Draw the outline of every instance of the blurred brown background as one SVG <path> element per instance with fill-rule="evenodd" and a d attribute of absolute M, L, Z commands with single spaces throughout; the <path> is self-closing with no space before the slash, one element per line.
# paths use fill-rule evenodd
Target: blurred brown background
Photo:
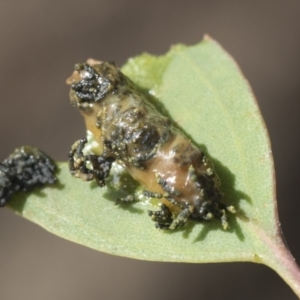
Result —
<path fill-rule="evenodd" d="M 124 0 L 47 1 L 43 0 L 7 1 L 1 0 L 0 5 L 0 105 L 1 109 L 0 126 L 1 147 L 0 159 L 5 158 L 17 145 L 30 144 L 38 146 L 58 160 L 65 160 L 71 143 L 85 134 L 81 116 L 68 104 L 68 87 L 63 83 L 76 62 L 84 61 L 88 57 L 115 61 L 121 66 L 128 57 L 147 51 L 153 54 L 164 54 L 173 43 L 196 44 L 206 32 L 219 41 L 237 60 L 253 88 L 266 121 L 271 137 L 277 174 L 277 183 L 280 218 L 287 242 L 296 260 L 300 261 L 299 219 L 300 203 L 300 158 L 299 116 L 300 94 L 300 0 L 266 0 L 262 1 L 234 0 L 222 1 L 208 0 L 154 0 L 150 1 Z M 147 299 L 297 299 L 289 287 L 271 270 L 264 266 L 247 263 L 197 265 L 146 262 L 111 256 L 63 240 L 16 216 L 6 208 L 0 211 L 0 299 L 48 300 L 53 299 Z"/>

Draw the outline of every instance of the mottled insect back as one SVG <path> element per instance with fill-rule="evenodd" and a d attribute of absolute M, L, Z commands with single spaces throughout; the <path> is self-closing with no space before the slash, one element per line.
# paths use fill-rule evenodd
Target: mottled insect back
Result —
<path fill-rule="evenodd" d="M 173 126 L 171 120 L 159 113 L 137 86 L 116 67 L 114 63 L 97 61 L 90 58 L 86 63 L 76 64 L 74 73 L 66 82 L 71 85 L 70 98 L 71 104 L 78 109 L 84 117 L 87 129 L 92 133 L 99 146 L 101 155 L 83 155 L 83 148 L 88 140 L 84 139 L 75 142 L 69 154 L 69 165 L 71 174 L 86 181 L 96 180 L 100 186 L 104 186 L 112 164 L 115 161 L 123 166 L 132 177 L 145 187 L 144 196 L 161 199 L 161 211 L 149 211 L 149 214 L 159 229 L 173 229 L 181 227 L 190 219 L 202 221 L 214 218 L 220 219 L 224 229 L 228 229 L 227 211 L 234 213 L 234 206 L 227 206 L 221 202 L 220 181 L 211 163 L 200 149 L 193 145 L 190 140 Z M 122 200 L 127 202 L 133 201 L 135 197 L 129 196 Z"/>
<path fill-rule="evenodd" d="M 15 149 L 11 155 L 0 164 L 0 207 L 5 206 L 15 192 L 23 192 L 30 191 L 37 187 L 41 187 L 47 184 L 52 184 L 56 182 L 55 172 L 56 168 L 55 164 L 51 158 L 43 152 L 37 148 L 26 146 L 22 146 L 22 147 Z"/>

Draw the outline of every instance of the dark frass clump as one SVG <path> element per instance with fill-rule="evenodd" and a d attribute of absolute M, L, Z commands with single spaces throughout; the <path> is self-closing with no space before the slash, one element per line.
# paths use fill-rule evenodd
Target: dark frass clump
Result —
<path fill-rule="evenodd" d="M 98 152 L 102 155 L 84 155 L 83 150 L 86 143 L 86 138 L 75 142 L 69 154 L 69 165 L 71 174 L 86 181 L 95 180 L 100 186 L 104 186 L 106 178 L 114 161 L 123 166 L 129 174 L 145 188 L 144 195 L 160 199 L 161 205 L 161 211 L 149 211 L 149 215 L 159 229 L 174 229 L 182 227 L 191 219 L 200 221 L 209 220 L 213 218 L 219 219 L 224 229 L 228 228 L 227 212 L 235 213 L 234 206 L 228 206 L 222 202 L 222 194 L 220 190 L 220 181 L 215 171 L 212 163 L 205 155 L 202 150 L 197 147 L 181 132 L 174 127 L 171 120 L 159 113 L 137 86 L 116 67 L 114 63 L 97 61 L 90 58 L 86 63 L 76 65 L 74 73 L 67 81 L 71 86 L 70 96 L 71 104 L 78 109 L 84 117 L 87 128 L 93 135 L 99 146 Z M 129 202 L 135 199 L 130 194 L 124 201 Z"/>
<path fill-rule="evenodd" d="M 56 182 L 56 178 L 54 174 L 56 169 L 56 166 L 53 160 L 43 152 L 37 148 L 26 146 L 22 146 L 22 147 L 15 149 L 11 155 L 0 164 L 0 208 L 6 205 L 14 194 L 18 192 L 25 192 L 30 191 L 37 187 L 41 187 L 47 184 L 52 184 Z"/>

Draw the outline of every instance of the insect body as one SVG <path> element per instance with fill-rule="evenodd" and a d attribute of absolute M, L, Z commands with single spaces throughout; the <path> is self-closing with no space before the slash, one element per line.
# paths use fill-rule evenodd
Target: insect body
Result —
<path fill-rule="evenodd" d="M 80 110 L 85 119 L 87 129 L 92 132 L 101 149 L 101 155 L 84 155 L 82 151 L 87 139 L 79 140 L 73 145 L 69 155 L 69 166 L 72 174 L 85 180 L 96 180 L 100 186 L 105 186 L 105 179 L 108 175 L 112 162 L 116 161 L 125 167 L 131 176 L 145 187 L 144 196 L 159 198 L 162 204 L 160 211 L 149 211 L 149 215 L 155 221 L 158 228 L 165 229 L 174 229 L 183 226 L 189 218 L 199 220 L 208 220 L 214 217 L 220 219 L 225 230 L 228 226 L 226 210 L 235 211 L 232 206 L 227 206 L 221 202 L 222 195 L 219 189 L 220 181 L 214 170 L 212 163 L 206 158 L 203 152 L 199 149 L 186 137 L 173 126 L 170 119 L 160 114 L 146 98 L 144 94 L 112 63 L 98 61 L 90 59 L 85 63 L 75 65 L 75 71 L 67 81 L 71 86 L 70 96 L 71 104 Z M 87 167 L 89 162 L 93 168 Z"/>
<path fill-rule="evenodd" d="M 32 190 L 37 187 L 40 187 L 46 184 L 52 184 L 56 182 L 56 178 L 54 174 L 56 169 L 55 165 L 51 158 L 43 152 L 37 148 L 28 146 L 24 146 L 14 150 L 12 154 L 0 164 L 0 207 L 5 206 L 15 192 L 23 192 Z"/>

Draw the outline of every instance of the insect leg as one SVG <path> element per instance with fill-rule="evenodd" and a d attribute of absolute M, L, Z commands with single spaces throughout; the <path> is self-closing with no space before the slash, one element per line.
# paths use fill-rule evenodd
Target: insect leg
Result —
<path fill-rule="evenodd" d="M 95 179 L 99 186 L 105 186 L 105 178 L 107 178 L 109 174 L 112 164 L 115 159 L 111 157 L 107 157 L 95 155 L 84 155 L 83 151 L 84 147 L 87 142 L 87 138 L 84 138 L 75 142 L 72 146 L 69 155 L 69 168 L 70 172 L 74 177 L 79 178 L 85 181 L 90 181 Z M 89 164 L 93 167 L 89 169 L 88 165 Z"/>
<path fill-rule="evenodd" d="M 192 207 L 188 206 L 178 214 L 178 216 L 174 219 L 172 223 L 170 224 L 169 229 L 172 230 L 183 227 L 187 222 L 189 217 L 191 214 L 191 208 Z"/>
<path fill-rule="evenodd" d="M 219 205 L 220 208 L 219 209 L 221 213 L 221 218 L 220 216 L 222 226 L 225 230 L 229 228 L 228 219 L 226 211 L 227 211 L 234 214 L 235 212 L 236 214 L 236 210 L 234 206 L 226 206 L 225 204 L 221 203 Z"/>
<path fill-rule="evenodd" d="M 237 212 L 233 206 L 226 206 L 225 204 L 221 203 L 217 203 L 210 201 L 205 201 L 200 205 L 199 210 L 199 215 L 201 219 L 205 220 L 209 220 L 215 217 L 221 220 L 222 227 L 226 230 L 229 226 L 228 222 L 227 211 L 233 213 Z"/>
<path fill-rule="evenodd" d="M 85 181 L 90 181 L 94 179 L 94 175 L 92 171 L 86 167 L 87 160 L 83 153 L 83 149 L 86 143 L 87 143 L 87 139 L 80 139 L 82 140 L 77 140 L 72 146 L 68 156 L 69 169 L 71 174 L 75 177 L 80 178 Z"/>
<path fill-rule="evenodd" d="M 191 214 L 192 208 L 189 206 L 184 209 L 178 214 L 176 218 L 174 218 L 172 213 L 171 211 L 166 205 L 162 204 L 161 206 L 161 210 L 157 211 L 148 211 L 148 214 L 155 223 L 156 228 L 158 228 L 164 230 L 173 230 L 179 228 L 180 228 L 186 224 Z"/>
<path fill-rule="evenodd" d="M 210 201 L 206 201 L 202 203 L 201 204 L 199 211 L 199 214 L 201 218 L 205 220 L 209 220 L 213 218 L 214 216 L 213 212 L 212 211 L 212 202 Z"/>
<path fill-rule="evenodd" d="M 173 215 L 169 208 L 166 205 L 162 204 L 161 205 L 161 210 L 157 211 L 148 211 L 148 215 L 150 216 L 152 220 L 156 222 L 155 224 L 156 228 L 162 229 L 163 230 L 167 230 L 173 222 L 174 220 Z"/>
<path fill-rule="evenodd" d="M 163 195 L 166 196 L 180 196 L 181 194 L 180 192 L 175 190 L 173 186 L 168 185 L 167 181 L 160 176 L 158 175 L 156 175 L 156 177 L 158 184 L 160 184 L 164 191 L 166 191 L 168 195 Z"/>

